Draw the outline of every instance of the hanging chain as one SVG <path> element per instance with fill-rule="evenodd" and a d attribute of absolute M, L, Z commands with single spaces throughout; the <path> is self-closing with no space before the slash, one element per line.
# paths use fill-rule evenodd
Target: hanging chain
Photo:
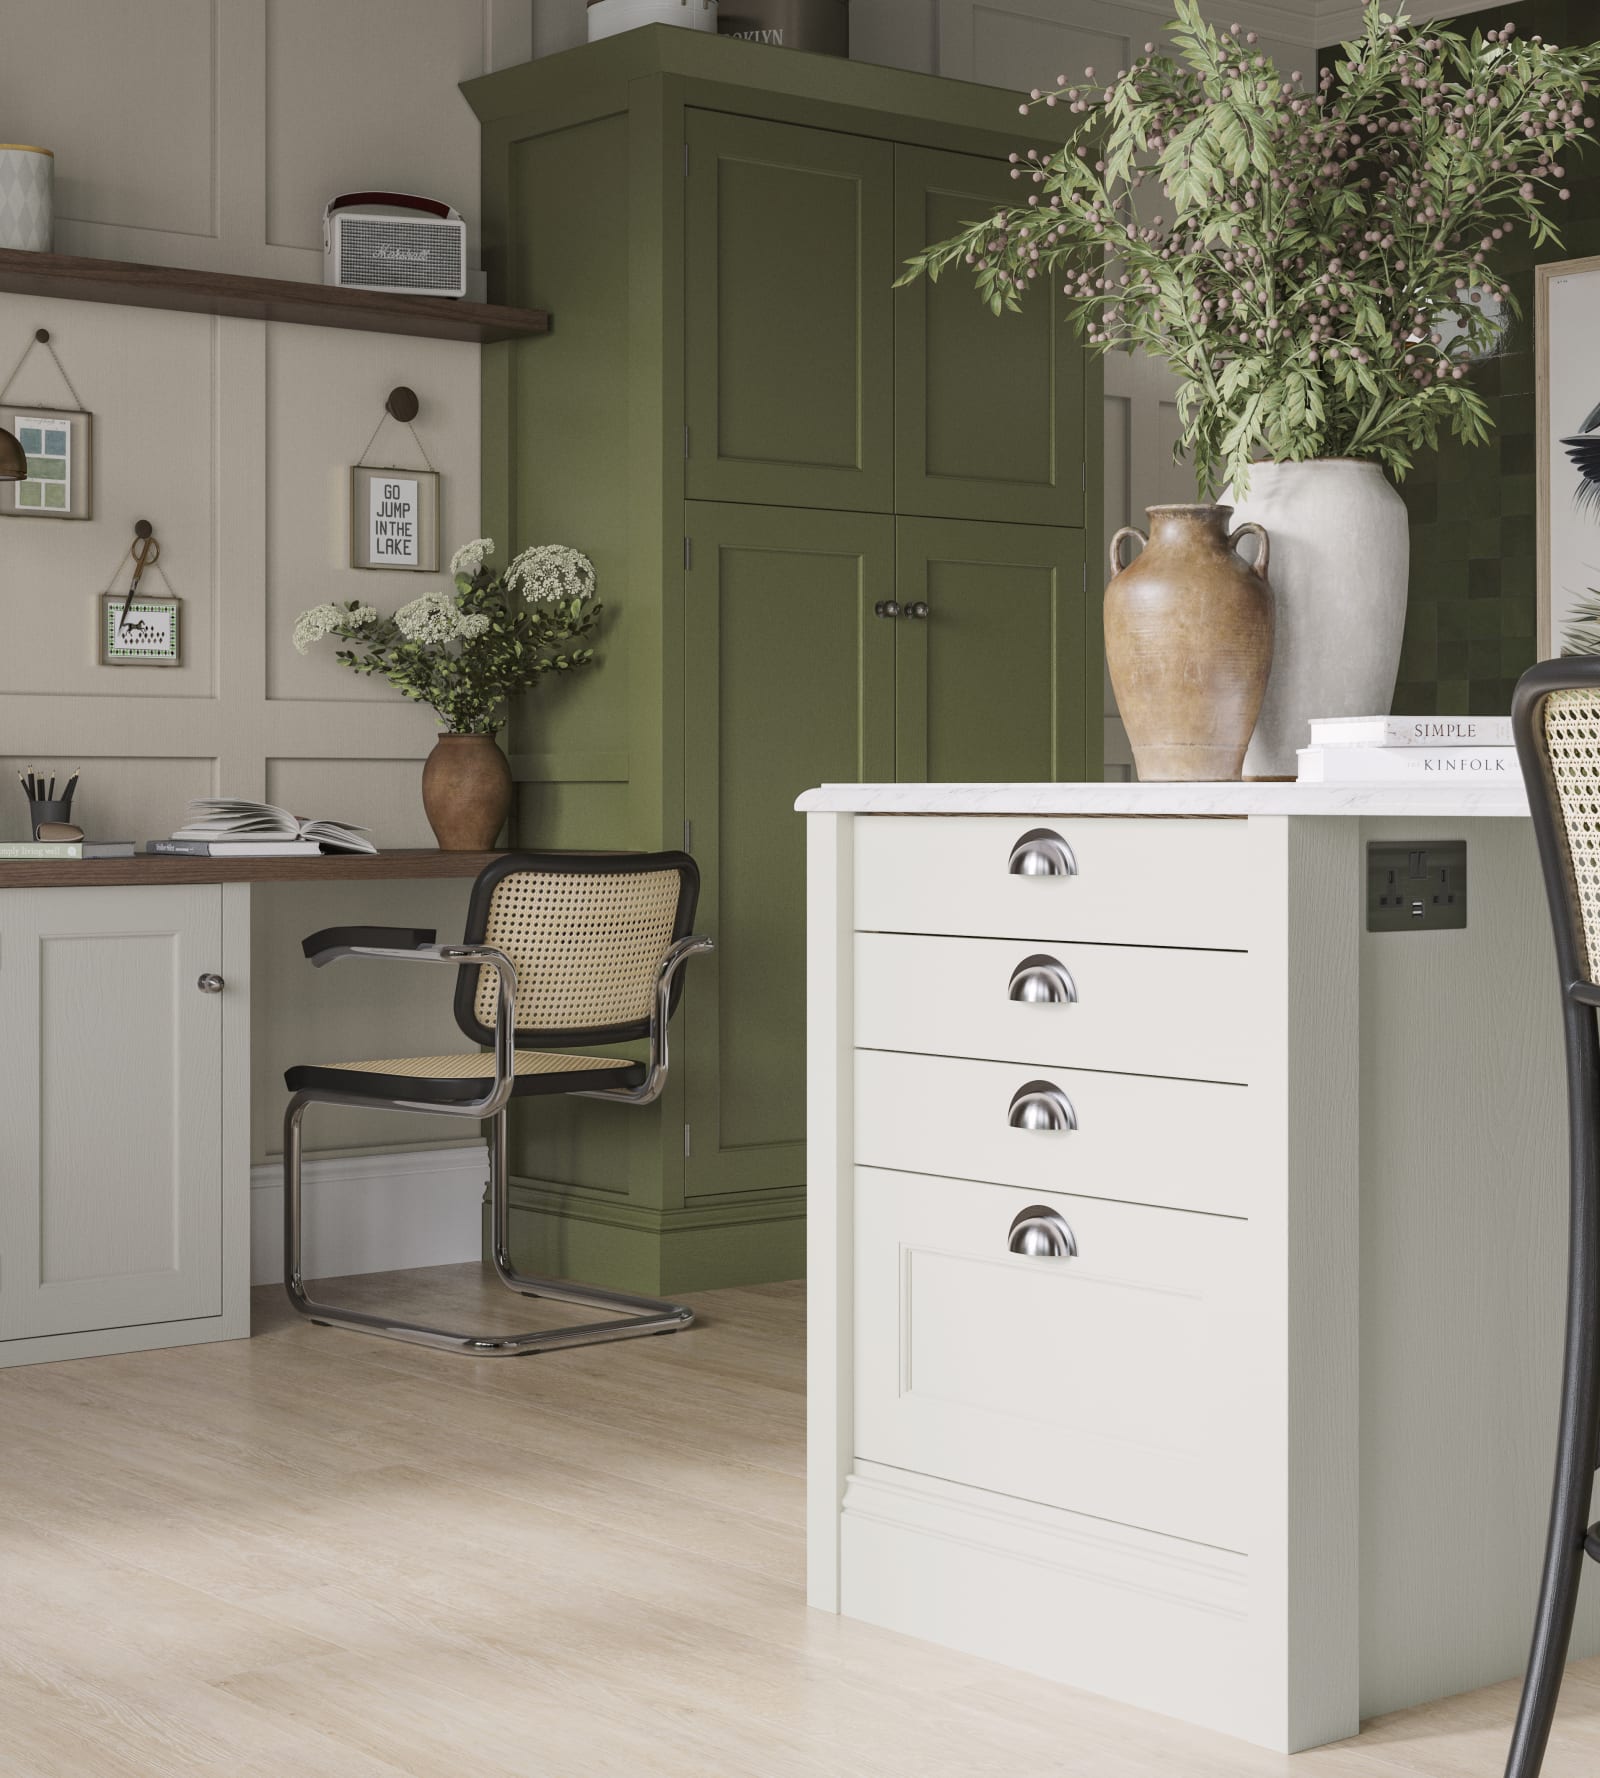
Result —
<path fill-rule="evenodd" d="M 377 467 L 366 462 L 366 457 L 384 424 L 393 417 L 386 410 L 382 415 L 362 450 L 358 467 Z M 437 473 L 420 438 L 413 423 L 405 422 L 422 457 L 429 473 Z"/>
<path fill-rule="evenodd" d="M 43 344 L 51 357 L 78 410 L 84 410 L 84 406 L 48 334 L 41 330 L 25 346 L 4 386 L 0 388 L 0 401 L 5 400 L 23 365 L 36 344 Z"/>

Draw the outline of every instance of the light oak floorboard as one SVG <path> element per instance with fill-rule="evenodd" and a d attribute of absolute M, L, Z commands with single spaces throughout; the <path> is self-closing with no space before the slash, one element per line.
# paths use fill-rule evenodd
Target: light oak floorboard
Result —
<path fill-rule="evenodd" d="M 192 1774 L 374 1778 L 980 1778 L 1499 1778 L 1517 1689 L 1509 1684 L 1375 1721 L 1357 1739 L 1289 1759 L 805 1607 L 803 1592 L 803 1287 L 779 1285 L 706 1294 L 689 1333 L 512 1361 L 467 1361 L 301 1323 L 273 1289 L 255 1293 L 256 1337 L 245 1341 L 6 1370 L 0 1385 L 0 1778 L 188 1778 Z M 572 1312 L 513 1298 L 470 1266 L 329 1282 L 328 1296 L 464 1326 L 520 1327 L 571 1320 Z M 1591 1778 L 1600 1767 L 1600 1660 L 1570 1670 L 1547 1778 Z"/>

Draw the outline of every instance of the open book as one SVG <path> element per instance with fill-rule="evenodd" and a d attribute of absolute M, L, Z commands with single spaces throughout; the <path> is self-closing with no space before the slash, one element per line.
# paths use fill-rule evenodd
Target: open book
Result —
<path fill-rule="evenodd" d="M 328 851 L 374 853 L 378 850 L 365 836 L 365 830 L 350 824 L 326 820 L 304 820 L 277 806 L 226 797 L 196 799 L 189 804 L 184 823 L 169 840 L 152 842 L 152 851 L 201 850 L 206 852 L 243 854 L 246 847 L 259 856 L 269 847 L 276 852 Z"/>

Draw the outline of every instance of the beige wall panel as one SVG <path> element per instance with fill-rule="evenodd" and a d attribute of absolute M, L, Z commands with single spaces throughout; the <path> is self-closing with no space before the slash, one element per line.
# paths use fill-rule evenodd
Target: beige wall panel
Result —
<path fill-rule="evenodd" d="M 215 481 L 214 401 L 215 323 L 206 317 L 0 295 L 0 380 L 8 374 L 37 327 L 46 327 L 81 402 L 93 415 L 93 518 L 87 521 L 16 517 L 0 519 L 0 583 L 6 598 L 6 645 L 0 652 L 0 693 L 201 699 L 214 694 L 213 638 Z M 164 595 L 163 572 L 183 602 L 183 666 L 103 668 L 97 653 L 97 594 L 110 585 L 138 517 L 151 518 L 162 546 L 160 573 L 152 569 L 143 590 Z M 68 408 L 77 405 L 44 346 L 34 346 L 8 399 Z"/>
<path fill-rule="evenodd" d="M 28 0 L 0 0 L 0 106 L 4 138 L 53 148 L 56 154 L 57 247 L 63 251 L 91 251 L 74 233 L 79 222 L 194 236 L 215 234 L 217 0 L 54 0 L 43 6 Z"/>
<path fill-rule="evenodd" d="M 436 880 L 393 884 L 276 885 L 253 893 L 252 1159 L 281 1153 L 281 1124 L 287 1096 L 282 1074 L 292 1063 L 462 1052 L 473 1049 L 453 1019 L 454 972 L 442 967 L 347 960 L 318 970 L 304 959 L 300 942 L 311 933 L 331 926 L 370 923 L 413 925 L 436 930 L 441 942 L 458 939 L 463 932 L 470 882 Z M 306 1140 L 311 1150 L 350 1149 L 476 1140 L 480 1126 L 461 1119 L 316 1107 L 308 1114 Z"/>
<path fill-rule="evenodd" d="M 337 665 L 333 642 L 323 642 L 301 657 L 291 642 L 294 619 L 309 605 L 355 599 L 389 612 L 428 590 L 444 586 L 450 554 L 478 532 L 480 424 L 478 348 L 464 344 L 280 326 L 269 329 L 267 363 L 267 694 L 269 698 L 394 702 L 399 696 L 383 680 L 362 678 Z M 440 575 L 349 567 L 349 467 L 360 461 L 420 469 L 426 466 L 410 430 L 384 416 L 384 398 L 397 383 L 414 388 L 422 403 L 415 430 L 440 478 Z M 380 418 L 384 423 L 365 458 L 362 450 Z"/>
<path fill-rule="evenodd" d="M 89 751 L 115 741 L 115 737 L 94 728 L 92 709 L 85 711 L 85 747 L 81 753 L 45 755 L 19 753 L 0 757 L 0 842 L 30 839 L 27 798 L 16 782 L 17 773 L 31 769 L 56 776 L 58 793 L 75 768 L 83 774 L 74 797 L 72 817 L 89 838 L 145 840 L 167 836 L 180 824 L 189 799 L 214 794 L 215 761 L 202 757 L 125 757 Z"/>
<path fill-rule="evenodd" d="M 420 787 L 422 760 L 432 745 L 434 731 L 430 728 L 420 736 L 417 759 L 308 758 L 270 759 L 266 762 L 266 798 L 307 818 L 330 818 L 364 826 L 378 848 L 432 847 L 435 842 L 422 810 Z"/>
<path fill-rule="evenodd" d="M 321 250 L 321 215 L 328 198 L 342 192 L 375 189 L 418 193 L 447 201 L 466 217 L 475 249 L 479 175 L 479 125 L 456 86 L 489 66 L 490 7 L 481 0 L 383 0 L 383 4 L 329 4 L 327 0 L 266 0 L 267 240 L 271 245 Z"/>

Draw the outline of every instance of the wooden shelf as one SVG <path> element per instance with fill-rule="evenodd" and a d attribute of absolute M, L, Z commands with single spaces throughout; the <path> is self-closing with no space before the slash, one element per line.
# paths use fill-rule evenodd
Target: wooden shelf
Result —
<path fill-rule="evenodd" d="M 196 883 L 374 881 L 440 878 L 472 878 L 503 853 L 495 851 L 453 852 L 419 849 L 311 857 L 218 858 L 174 855 L 140 855 L 129 858 L 70 860 L 0 860 L 0 888 L 147 885 Z"/>
<path fill-rule="evenodd" d="M 549 312 L 428 296 L 391 295 L 311 283 L 0 248 L 0 292 L 35 297 L 87 301 L 487 344 L 549 332 Z"/>

